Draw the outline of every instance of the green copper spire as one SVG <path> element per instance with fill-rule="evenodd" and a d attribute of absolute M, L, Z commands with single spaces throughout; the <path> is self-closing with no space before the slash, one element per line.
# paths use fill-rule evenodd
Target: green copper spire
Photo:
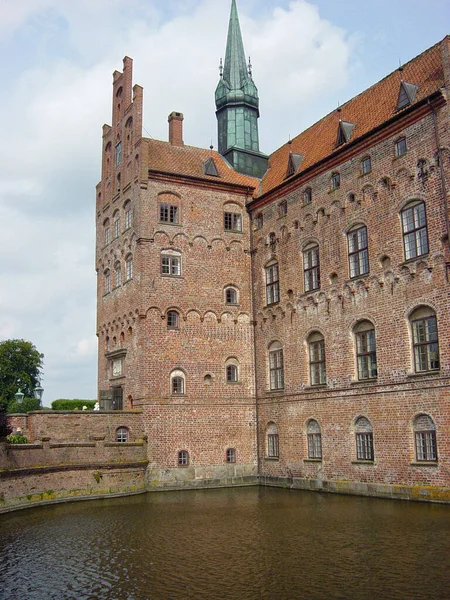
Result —
<path fill-rule="evenodd" d="M 218 123 L 219 151 L 232 165 L 238 172 L 261 177 L 267 168 L 267 157 L 259 152 L 259 140 L 257 120 L 259 116 L 259 103 L 258 92 L 252 78 L 250 60 L 247 66 L 236 4 L 236 0 L 232 0 L 226 51 L 224 65 L 220 69 L 221 78 L 217 87 L 215 95 Z"/>

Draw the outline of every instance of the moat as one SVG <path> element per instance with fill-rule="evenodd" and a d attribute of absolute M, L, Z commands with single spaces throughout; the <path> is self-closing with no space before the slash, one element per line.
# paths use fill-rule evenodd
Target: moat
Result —
<path fill-rule="evenodd" d="M 0 515 L 0 600 L 6 600 L 216 600 L 387 599 L 448 599 L 450 587 L 450 506 L 253 487 L 247 488 L 163 493 L 42 507 Z"/>

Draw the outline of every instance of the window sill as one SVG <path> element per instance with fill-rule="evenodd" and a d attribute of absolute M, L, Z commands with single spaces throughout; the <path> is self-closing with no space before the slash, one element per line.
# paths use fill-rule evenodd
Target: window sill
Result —
<path fill-rule="evenodd" d="M 158 221 L 158 224 L 161 225 L 166 225 L 174 227 L 182 227 L 182 224 L 180 223 L 174 223 L 163 221 Z"/>
<path fill-rule="evenodd" d="M 276 306 L 280 304 L 280 301 L 278 301 L 268 304 L 267 303 L 264 307 L 265 309 L 270 308 Z"/>
<path fill-rule="evenodd" d="M 420 467 L 424 466 L 429 467 L 438 467 L 439 465 L 438 461 L 417 461 L 419 462 L 414 462 L 410 463 L 410 466 L 415 467 Z"/>
<path fill-rule="evenodd" d="M 315 390 L 323 388 L 327 388 L 327 384 L 325 383 L 321 384 L 318 384 L 306 386 L 303 388 L 307 391 L 311 390 Z"/>
<path fill-rule="evenodd" d="M 186 394 L 183 393 L 182 395 L 181 393 L 175 394 L 175 393 L 170 395 L 171 398 L 182 398 L 186 397 Z"/>
<path fill-rule="evenodd" d="M 369 277 L 370 273 L 371 272 L 365 272 L 367 273 L 362 273 L 349 278 L 349 279 L 345 281 L 345 283 L 349 283 L 353 282 L 353 283 L 360 280 L 363 280 Z"/>
<path fill-rule="evenodd" d="M 168 326 L 167 329 L 169 331 L 179 331 L 180 329 L 180 327 L 176 327 Z"/>
<path fill-rule="evenodd" d="M 429 252 L 426 253 L 421 255 L 418 255 L 409 259 L 407 259 L 399 264 L 399 267 L 410 265 L 410 264 L 416 262 L 414 261 L 419 261 L 429 257 Z"/>
<path fill-rule="evenodd" d="M 242 382 L 240 381 L 226 381 L 227 385 L 234 385 L 234 386 L 238 385 L 242 385 Z"/>
<path fill-rule="evenodd" d="M 266 394 L 274 395 L 282 393 L 284 393 L 284 388 L 281 388 L 277 389 L 272 389 L 266 390 Z"/>
<path fill-rule="evenodd" d="M 378 378 L 367 378 L 369 379 L 357 380 L 351 380 L 350 385 L 356 385 L 373 384 L 378 382 Z"/>
<path fill-rule="evenodd" d="M 359 459 L 361 460 L 357 460 L 351 461 L 351 464 L 360 465 L 370 465 L 374 466 L 376 464 L 374 460 L 365 460 Z"/>
<path fill-rule="evenodd" d="M 304 461 L 302 462 L 307 463 L 322 463 L 322 459 L 320 458 L 306 458 L 302 460 Z"/>
<path fill-rule="evenodd" d="M 175 279 L 184 279 L 184 277 L 180 275 L 176 275 L 166 274 L 161 273 L 161 277 Z"/>
<path fill-rule="evenodd" d="M 273 457 L 265 456 L 264 459 L 266 461 L 273 461 L 277 462 L 279 461 L 279 457 Z"/>
<path fill-rule="evenodd" d="M 432 370 L 420 372 L 415 372 L 407 373 L 406 377 L 410 379 L 420 378 L 432 375 L 438 375 L 438 377 L 441 373 L 440 369 L 436 369 L 438 370 Z"/>
<path fill-rule="evenodd" d="M 243 231 L 241 230 L 230 230 L 224 229 L 224 233 L 235 234 L 243 234 Z"/>
<path fill-rule="evenodd" d="M 232 307 L 236 307 L 241 306 L 237 303 L 225 303 L 225 306 Z"/>

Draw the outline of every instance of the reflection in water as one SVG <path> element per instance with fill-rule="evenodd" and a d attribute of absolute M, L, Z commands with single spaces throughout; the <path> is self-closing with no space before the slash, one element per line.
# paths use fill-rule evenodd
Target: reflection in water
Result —
<path fill-rule="evenodd" d="M 264 488 L 175 492 L 45 507 L 0 516 L 0 600 L 207 600 L 398 599 L 450 599 L 450 507 Z"/>

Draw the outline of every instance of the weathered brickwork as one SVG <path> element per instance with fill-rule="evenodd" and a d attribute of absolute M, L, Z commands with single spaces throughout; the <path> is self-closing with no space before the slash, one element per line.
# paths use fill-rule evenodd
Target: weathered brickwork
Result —
<path fill-rule="evenodd" d="M 446 39 L 275 152 L 269 159 L 269 169 L 262 181 L 236 173 L 214 152 L 184 145 L 181 112 L 169 115 L 169 143 L 141 138 L 143 90 L 132 86 L 131 59 L 124 59 L 124 73 L 114 73 L 113 127 L 104 126 L 103 177 L 97 189 L 97 238 L 99 373 L 99 391 L 119 389 L 125 409 L 139 408 L 148 442 L 148 489 L 251 483 L 257 474 L 267 482 L 283 482 L 298 487 L 395 496 L 389 486 L 425 492 L 399 492 L 397 496 L 448 500 L 450 487 L 447 401 L 449 396 L 448 197 L 450 165 L 449 109 L 443 89 L 450 85 L 450 41 Z M 403 80 L 411 84 L 408 102 L 399 108 Z M 431 335 L 421 350 L 417 338 L 420 326 Z"/>

